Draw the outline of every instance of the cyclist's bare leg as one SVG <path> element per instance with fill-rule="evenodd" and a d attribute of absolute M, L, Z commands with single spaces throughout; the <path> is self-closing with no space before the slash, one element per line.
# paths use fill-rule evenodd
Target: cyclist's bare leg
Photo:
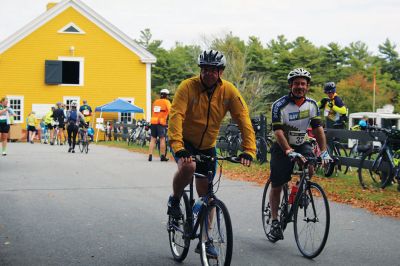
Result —
<path fill-rule="evenodd" d="M 52 128 L 50 131 L 50 143 L 54 142 L 53 141 L 54 130 Z"/>
<path fill-rule="evenodd" d="M 269 201 L 270 203 L 272 220 L 277 220 L 278 218 L 278 210 L 280 202 L 280 195 L 282 190 L 282 186 L 276 187 L 272 187 L 272 182 L 271 185 L 271 191 Z"/>
<path fill-rule="evenodd" d="M 154 149 L 156 142 L 156 138 L 152 137 L 151 138 L 149 146 L 149 154 L 153 154 Z"/>
<path fill-rule="evenodd" d="M 62 136 L 64 135 L 63 130 L 64 129 L 60 128 L 59 127 L 58 136 L 60 143 L 63 143 Z"/>
<path fill-rule="evenodd" d="M 165 137 L 160 137 L 160 154 L 161 154 L 165 155 L 166 147 Z"/>
<path fill-rule="evenodd" d="M 180 198 L 185 187 L 190 183 L 191 179 L 192 178 L 195 171 L 196 165 L 194 162 L 183 162 L 183 158 L 180 158 L 178 162 L 178 171 L 175 173 L 173 181 L 173 196 L 176 198 Z"/>

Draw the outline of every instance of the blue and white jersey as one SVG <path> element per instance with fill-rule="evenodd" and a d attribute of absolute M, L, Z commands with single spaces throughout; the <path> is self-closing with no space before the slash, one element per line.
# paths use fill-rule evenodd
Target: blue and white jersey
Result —
<path fill-rule="evenodd" d="M 321 119 L 319 109 L 316 102 L 312 99 L 306 97 L 304 101 L 300 106 L 296 105 L 295 101 L 288 95 L 282 97 L 273 103 L 272 108 L 272 129 L 275 130 L 280 129 L 284 131 L 285 135 L 288 140 L 289 144 L 294 145 L 300 145 L 304 142 L 304 138 L 307 133 L 307 129 L 310 125 L 313 129 L 314 128 L 321 126 Z"/>

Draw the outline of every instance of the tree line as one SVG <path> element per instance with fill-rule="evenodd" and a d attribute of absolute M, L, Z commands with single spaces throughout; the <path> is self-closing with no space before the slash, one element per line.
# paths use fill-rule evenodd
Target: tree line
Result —
<path fill-rule="evenodd" d="M 297 67 L 303 67 L 311 72 L 312 80 L 309 96 L 317 100 L 325 96 L 323 92 L 323 84 L 329 81 L 336 82 L 338 93 L 343 99 L 350 112 L 373 111 L 373 93 L 374 87 L 376 92 L 375 107 L 380 108 L 387 104 L 393 104 L 396 112 L 400 112 L 400 61 L 399 54 L 396 50 L 396 44 L 388 39 L 378 46 L 378 53 L 374 54 L 368 50 L 368 46 L 361 41 L 353 42 L 344 47 L 334 42 L 318 47 L 303 37 L 298 37 L 293 41 L 289 41 L 283 34 L 263 45 L 258 37 L 254 36 L 249 37 L 246 41 L 230 33 L 222 37 L 205 41 L 208 48 L 222 51 L 227 58 L 227 66 L 222 77 L 232 82 L 241 92 L 250 108 L 251 115 L 257 115 L 261 113 L 269 115 L 272 102 L 288 92 L 287 75 L 290 70 Z M 150 29 L 144 29 L 136 41 L 157 57 L 157 62 L 152 68 L 152 77 L 153 97 L 163 88 L 167 88 L 173 93 L 182 80 L 198 74 L 197 57 L 202 50 L 200 45 L 185 45 L 177 42 L 169 51 L 161 47 L 162 40 L 153 40 Z"/>

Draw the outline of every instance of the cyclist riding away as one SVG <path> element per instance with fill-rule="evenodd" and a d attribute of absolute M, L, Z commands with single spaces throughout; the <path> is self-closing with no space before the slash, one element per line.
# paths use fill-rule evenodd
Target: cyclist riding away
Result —
<path fill-rule="evenodd" d="M 83 105 L 79 108 L 79 112 L 83 114 L 85 123 L 87 123 L 87 124 L 89 128 L 92 112 L 92 108 L 87 104 L 87 100 L 83 100 Z"/>
<path fill-rule="evenodd" d="M 160 150 L 161 156 L 160 161 L 168 161 L 168 158 L 165 157 L 166 143 L 165 138 L 167 126 L 167 120 L 171 107 L 171 103 L 167 98 L 169 94 L 169 90 L 163 88 L 160 92 L 160 99 L 154 100 L 152 107 L 152 115 L 150 123 L 151 123 L 151 138 L 149 148 L 149 155 L 148 160 L 152 162 L 152 155 L 158 136 L 160 139 Z"/>
<path fill-rule="evenodd" d="M 71 106 L 71 110 L 68 111 L 67 116 L 67 123 L 68 141 L 69 147 L 68 152 L 76 153 L 74 149 L 76 144 L 76 139 L 79 127 L 80 122 L 84 120 L 84 116 L 78 111 L 77 110 L 77 103 L 72 101 Z"/>
<path fill-rule="evenodd" d="M 326 128 L 332 128 L 345 129 L 345 123 L 347 119 L 347 109 L 344 103 L 341 98 L 337 95 L 336 90 L 336 86 L 334 82 L 327 82 L 324 87 L 324 91 L 328 97 L 323 98 L 318 104 L 320 110 L 323 110 L 326 124 Z"/>
<path fill-rule="evenodd" d="M 220 51 L 208 50 L 201 53 L 198 58 L 198 65 L 200 69 L 200 75 L 185 80 L 179 85 L 172 104 L 168 126 L 168 136 L 178 168 L 173 180 L 173 192 L 168 201 L 168 214 L 177 220 L 183 216 L 179 204 L 183 190 L 190 182 L 194 172 L 207 176 L 208 171 L 216 172 L 216 163 L 195 163 L 192 159 L 192 155 L 201 154 L 211 156 L 216 156 L 216 141 L 222 120 L 228 111 L 239 126 L 243 139 L 242 145 L 243 152 L 240 156 L 243 166 L 250 166 L 256 152 L 255 135 L 250 119 L 247 105 L 236 87 L 231 83 L 221 78 L 226 65 L 226 58 Z M 196 178 L 196 187 L 199 197 L 205 196 L 208 191 L 208 180 L 203 178 Z M 206 247 L 207 254 L 211 256 L 218 256 L 216 249 L 209 243 Z"/>
<path fill-rule="evenodd" d="M 280 195 L 282 190 L 282 186 L 290 180 L 294 165 L 294 163 L 289 157 L 300 157 L 304 163 L 305 159 L 302 155 L 309 157 L 314 157 L 311 144 L 305 141 L 305 137 L 307 133 L 307 129 L 310 125 L 321 151 L 320 156 L 324 164 L 331 160 L 326 145 L 326 141 L 317 104 L 313 99 L 306 97 L 311 81 L 311 74 L 306 70 L 302 68 L 296 68 L 289 73 L 287 78 L 289 83 L 290 93 L 274 102 L 272 106 L 272 128 L 276 139 L 271 148 L 271 154 L 270 167 L 271 171 L 270 178 L 272 184 L 272 188 L 269 201 L 271 207 L 272 223 L 269 238 L 275 242 L 283 238 L 282 230 L 278 218 L 278 208 L 280 201 Z M 310 171 L 311 176 L 314 171 Z"/>

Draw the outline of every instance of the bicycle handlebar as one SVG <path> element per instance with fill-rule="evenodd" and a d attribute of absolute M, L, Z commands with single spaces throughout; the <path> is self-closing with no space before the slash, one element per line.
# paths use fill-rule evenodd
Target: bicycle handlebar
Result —
<path fill-rule="evenodd" d="M 241 159 L 239 157 L 231 156 L 224 157 L 216 156 L 198 155 L 193 155 L 192 158 L 195 162 L 203 162 L 210 161 L 208 162 L 223 161 L 223 160 L 228 161 L 234 163 L 241 163 Z"/>

